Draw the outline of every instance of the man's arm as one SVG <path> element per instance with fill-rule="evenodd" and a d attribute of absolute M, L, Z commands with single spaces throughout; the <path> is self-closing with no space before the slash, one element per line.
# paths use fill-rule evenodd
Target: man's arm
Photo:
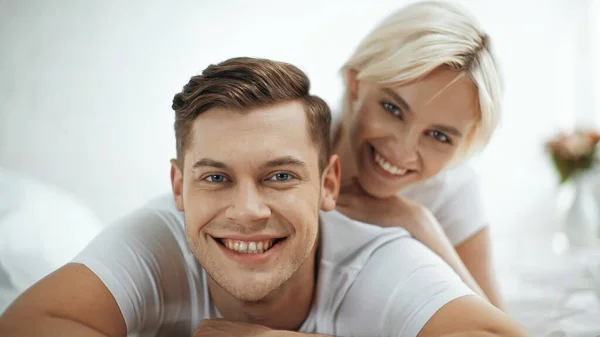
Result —
<path fill-rule="evenodd" d="M 168 301 L 184 307 L 189 306 L 190 300 L 187 263 L 180 243 L 185 241 L 184 230 L 174 215 L 150 208 L 143 208 L 123 218 L 119 222 L 109 226 L 101 233 L 69 264 L 50 275 L 28 290 L 11 306 L 0 320 L 0 331 L 7 330 L 11 332 L 0 336 L 51 336 L 52 331 L 61 336 L 87 336 L 87 333 L 77 333 L 74 329 L 89 331 L 89 335 L 123 336 L 140 331 L 151 333 L 161 329 L 169 312 L 163 304 Z"/>
<path fill-rule="evenodd" d="M 0 318 L 0 336 L 25 337 L 42 336 L 46 337 L 61 336 L 126 336 L 127 332 L 125 322 L 116 301 L 103 283 L 93 272 L 83 265 L 79 264 L 68 264 L 43 279 L 22 294 L 6 311 Z"/>
<path fill-rule="evenodd" d="M 444 306 L 430 319 L 417 336 L 420 337 L 518 337 L 527 336 L 526 332 L 503 313 L 478 297 L 474 296 L 465 296 L 452 301 Z M 242 335 L 256 337 L 334 337 L 329 335 L 317 334 L 311 334 L 279 330 L 272 330 L 259 325 L 229 321 L 222 319 L 202 320 L 192 337 L 225 337 Z M 374 335 L 380 335 L 382 332 L 373 331 Z"/>
<path fill-rule="evenodd" d="M 457 253 L 476 282 L 481 288 L 491 303 L 499 309 L 503 309 L 503 305 L 492 266 L 491 247 L 491 243 L 489 231 L 489 227 L 487 226 L 471 237 L 455 247 Z"/>
<path fill-rule="evenodd" d="M 484 300 L 476 296 L 463 296 L 448 303 L 437 311 L 419 332 L 418 337 L 457 336 L 511 336 L 519 337 L 528 335 L 524 328 L 517 323 L 504 313 Z"/>

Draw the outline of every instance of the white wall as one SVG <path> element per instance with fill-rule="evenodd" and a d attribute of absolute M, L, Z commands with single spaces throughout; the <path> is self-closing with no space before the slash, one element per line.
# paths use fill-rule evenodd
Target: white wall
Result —
<path fill-rule="evenodd" d="M 235 56 L 261 56 L 295 63 L 306 71 L 312 79 L 314 91 L 336 107 L 341 93 L 338 69 L 364 34 L 382 17 L 407 1 L 182 1 L 0 0 L 0 166 L 18 170 L 66 190 L 87 203 L 102 220 L 111 221 L 157 194 L 169 189 L 169 159 L 174 155 L 171 98 L 191 77 L 209 64 Z M 558 128 L 572 128 L 577 120 L 600 120 L 594 109 L 594 96 L 589 43 L 591 38 L 581 34 L 596 29 L 588 12 L 594 0 L 506 1 L 460 1 L 478 16 L 492 37 L 506 76 L 506 114 L 502 125 L 488 149 L 478 162 L 483 178 L 486 201 L 497 235 L 506 235 L 516 228 L 544 222 L 554 189 L 555 178 L 542 149 L 542 142 Z"/>
<path fill-rule="evenodd" d="M 594 99 L 594 109 L 596 117 L 595 125 L 600 125 L 600 60 L 600 35 L 600 0 L 590 0 L 590 9 L 588 13 L 588 28 L 591 33 L 589 37 L 589 43 L 591 47 L 591 60 L 597 60 L 592 62 L 591 68 L 592 80 L 592 87 Z"/>

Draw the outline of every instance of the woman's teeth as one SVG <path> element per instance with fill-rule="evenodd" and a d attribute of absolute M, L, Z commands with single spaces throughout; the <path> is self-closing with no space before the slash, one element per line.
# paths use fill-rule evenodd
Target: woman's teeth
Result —
<path fill-rule="evenodd" d="M 263 253 L 270 249 L 273 245 L 275 241 L 274 239 L 265 240 L 261 241 L 248 241 L 225 239 L 221 239 L 224 246 L 231 250 L 242 253 L 255 254 Z"/>
<path fill-rule="evenodd" d="M 386 161 L 384 157 L 380 155 L 376 152 L 374 152 L 374 159 L 375 161 L 378 165 L 380 167 L 385 171 L 391 174 L 400 176 L 404 175 L 409 171 L 406 169 L 401 169 L 393 165 L 387 161 Z"/>

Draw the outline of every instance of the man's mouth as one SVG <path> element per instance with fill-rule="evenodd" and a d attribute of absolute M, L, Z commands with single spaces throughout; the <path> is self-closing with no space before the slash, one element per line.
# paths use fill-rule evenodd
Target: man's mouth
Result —
<path fill-rule="evenodd" d="M 216 241 L 223 246 L 228 249 L 239 253 L 252 254 L 259 254 L 267 252 L 279 243 L 285 240 L 287 238 L 280 238 L 261 240 L 243 240 L 237 239 L 219 238 L 215 238 Z"/>

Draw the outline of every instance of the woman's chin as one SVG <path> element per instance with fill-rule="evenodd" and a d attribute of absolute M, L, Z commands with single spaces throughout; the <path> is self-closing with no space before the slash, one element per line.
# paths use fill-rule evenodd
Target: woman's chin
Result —
<path fill-rule="evenodd" d="M 367 177 L 359 176 L 358 181 L 363 190 L 373 197 L 382 199 L 387 198 L 394 196 L 398 194 L 402 187 L 396 187 L 392 188 L 389 184 L 382 183 L 379 179 L 370 179 Z"/>

